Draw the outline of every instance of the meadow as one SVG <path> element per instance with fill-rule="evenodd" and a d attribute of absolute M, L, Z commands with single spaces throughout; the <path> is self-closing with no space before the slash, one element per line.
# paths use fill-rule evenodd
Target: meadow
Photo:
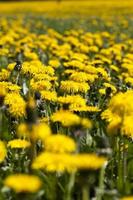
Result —
<path fill-rule="evenodd" d="M 12 2 L 0 3 L 0 200 L 133 200 L 133 1 L 98 0 L 94 1 L 89 0 L 87 1 L 39 2 Z"/>

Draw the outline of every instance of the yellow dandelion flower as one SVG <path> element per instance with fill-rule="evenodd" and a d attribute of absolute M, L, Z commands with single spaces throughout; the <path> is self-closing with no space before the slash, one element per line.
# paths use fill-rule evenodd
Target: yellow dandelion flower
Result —
<path fill-rule="evenodd" d="M 19 93 L 21 88 L 19 88 L 21 87 L 15 84 L 10 83 L 12 82 L 1 81 L 3 82 L 0 82 L 0 88 L 2 88 L 6 90 L 8 92 L 10 92 Z"/>
<path fill-rule="evenodd" d="M 41 123 L 39 124 L 33 125 L 30 137 L 34 140 L 38 140 L 39 139 L 43 141 L 45 141 L 45 139 L 51 135 L 51 131 L 50 127 L 46 124 L 45 123 Z"/>
<path fill-rule="evenodd" d="M 119 130 L 121 126 L 122 122 L 121 118 L 117 115 L 114 115 L 112 121 L 111 119 L 107 127 L 107 132 L 111 134 L 115 134 L 119 133 Z"/>
<path fill-rule="evenodd" d="M 14 63 L 10 63 L 7 67 L 8 70 L 11 71 L 13 70 L 16 64 L 15 61 Z"/>
<path fill-rule="evenodd" d="M 96 170 L 102 167 L 107 161 L 107 159 L 103 157 L 98 157 L 97 155 L 93 154 L 62 154 L 43 152 L 45 153 L 42 153 L 33 161 L 32 166 L 33 169 L 43 169 L 50 172 L 56 171 L 65 172 L 65 171 L 72 172 L 78 170 Z"/>
<path fill-rule="evenodd" d="M 52 85 L 49 81 L 43 80 L 35 81 L 33 78 L 30 82 L 30 85 L 33 90 L 37 91 L 40 90 L 38 91 L 43 90 L 49 90 L 52 86 Z"/>
<path fill-rule="evenodd" d="M 0 73 L 0 81 L 3 81 L 8 80 L 9 76 L 10 76 L 10 72 L 8 70 L 4 69 L 2 69 Z"/>
<path fill-rule="evenodd" d="M 98 107 L 92 106 L 86 106 L 88 105 L 77 107 L 79 106 L 75 106 L 75 104 L 71 104 L 69 107 L 70 112 L 71 111 L 82 112 L 100 112 L 100 109 Z"/>
<path fill-rule="evenodd" d="M 8 81 L 7 88 L 9 92 L 12 92 L 19 93 L 21 89 L 21 87 L 15 84 L 13 84 L 9 82 Z"/>
<path fill-rule="evenodd" d="M 132 137 L 133 137 L 133 122 L 132 124 L 133 120 L 133 115 L 131 116 L 125 116 L 123 120 L 123 122 L 121 128 L 121 133 L 127 136 Z"/>
<path fill-rule="evenodd" d="M 72 92 L 76 93 L 81 92 L 82 93 L 86 93 L 90 88 L 90 87 L 87 83 L 83 82 L 81 83 L 69 80 L 65 81 L 61 81 L 61 88 L 60 86 L 61 90 L 62 90 L 69 93 L 74 93 Z"/>
<path fill-rule="evenodd" d="M 49 152 L 58 153 L 73 152 L 76 150 L 76 144 L 73 139 L 67 136 L 59 134 L 55 135 L 52 135 L 47 138 L 46 139 L 44 143 L 45 147 L 45 150 Z"/>
<path fill-rule="evenodd" d="M 114 65 L 110 65 L 110 69 L 111 69 L 116 72 L 119 72 L 119 68 L 118 67 Z"/>
<path fill-rule="evenodd" d="M 117 94 L 113 97 L 112 98 L 110 101 L 109 106 L 109 110 L 110 108 L 111 112 L 117 114 L 122 117 L 122 116 L 127 115 L 129 115 L 133 113 L 133 103 L 132 105 L 133 97 L 133 91 L 131 90 L 132 91 L 128 91 L 124 93 L 119 93 Z"/>
<path fill-rule="evenodd" d="M 88 59 L 87 55 L 82 53 L 74 53 L 73 55 L 72 53 L 71 59 L 73 60 L 77 60 L 81 62 L 82 62 Z"/>
<path fill-rule="evenodd" d="M 62 96 L 58 97 L 58 102 L 62 104 L 73 104 L 78 107 L 83 106 L 87 105 L 86 104 L 86 100 L 82 97 L 79 95 L 65 95 L 67 96 Z"/>
<path fill-rule="evenodd" d="M 6 94 L 7 91 L 6 91 L 5 87 L 1 87 L 0 92 L 0 98 L 3 98 Z"/>
<path fill-rule="evenodd" d="M 19 148 L 17 149 L 22 148 L 26 148 L 30 147 L 31 143 L 28 141 L 21 139 L 15 139 L 10 141 L 9 141 L 7 145 L 7 147 L 9 147 L 13 149 L 14 148 Z"/>
<path fill-rule="evenodd" d="M 9 93 L 5 96 L 4 103 L 4 104 L 8 106 L 8 109 L 11 115 L 15 117 L 21 117 L 25 115 L 25 112 L 26 104 L 22 97 L 18 94 L 13 92 L 14 93 Z"/>
<path fill-rule="evenodd" d="M 112 92 L 115 93 L 117 92 L 117 90 L 115 86 L 109 83 L 105 83 L 107 82 L 103 83 L 103 86 L 105 86 L 105 88 L 111 88 Z"/>
<path fill-rule="evenodd" d="M 36 157 L 32 164 L 32 168 L 35 169 L 41 169 L 51 172 L 59 171 L 60 172 L 68 171 L 69 172 L 75 171 L 76 169 L 72 163 L 73 156 L 68 154 L 63 154 L 65 153 L 61 154 L 55 153 L 43 152 L 45 153 L 41 153 L 38 157 Z"/>
<path fill-rule="evenodd" d="M 42 183 L 40 179 L 37 176 L 25 174 L 12 174 L 14 175 L 9 175 L 4 181 L 4 185 L 12 189 L 16 192 L 18 193 L 23 192 L 29 192 L 33 193 L 38 191 L 41 187 Z"/>
<path fill-rule="evenodd" d="M 108 75 L 108 74 L 104 68 L 100 67 L 96 68 L 96 70 L 98 71 L 96 72 L 102 75 L 102 77 L 106 79 L 107 81 L 109 76 Z"/>
<path fill-rule="evenodd" d="M 5 145 L 3 141 L 0 141 L 0 163 L 3 162 L 7 154 L 6 146 Z"/>
<path fill-rule="evenodd" d="M 87 81 L 91 82 L 91 83 L 95 81 L 96 78 L 97 80 L 98 76 L 96 75 L 88 74 L 84 72 L 77 72 L 73 73 L 72 76 L 71 74 L 69 79 L 77 82 L 87 82 Z"/>
<path fill-rule="evenodd" d="M 132 127 L 133 111 L 133 107 L 132 103 L 133 99 L 133 91 L 128 91 L 124 93 L 119 93 L 113 97 L 111 99 L 108 106 L 108 110 L 107 108 L 101 115 L 102 119 L 104 119 L 109 123 L 107 127 L 108 132 L 115 133 L 119 132 L 126 135 L 132 136 Z M 129 130 L 129 134 L 128 132 Z"/>
<path fill-rule="evenodd" d="M 79 69 L 81 70 L 85 68 L 85 64 L 77 60 L 73 60 L 71 61 L 70 61 L 66 63 L 64 63 L 64 65 L 66 68 L 70 67 L 76 69 L 74 68 Z"/>
<path fill-rule="evenodd" d="M 38 60 L 38 56 L 35 52 L 25 51 L 24 53 L 25 57 L 30 59 L 33 60 Z"/>
<path fill-rule="evenodd" d="M 132 87 L 133 85 L 133 78 L 132 77 L 129 77 L 125 78 L 125 83 L 129 83 Z"/>
<path fill-rule="evenodd" d="M 41 91 L 41 96 L 43 100 L 51 101 L 56 102 L 57 100 L 57 93 L 54 91 L 43 91 L 45 90 Z"/>
<path fill-rule="evenodd" d="M 58 68 L 60 66 L 60 62 L 56 59 L 53 59 L 49 61 L 49 65 L 53 67 L 54 68 Z"/>
<path fill-rule="evenodd" d="M 80 124 L 80 117 L 77 115 L 72 113 L 72 112 L 65 110 L 60 110 L 58 111 L 51 116 L 51 120 L 54 122 L 58 122 L 62 123 L 63 126 L 67 127 Z"/>
<path fill-rule="evenodd" d="M 107 161 L 107 159 L 103 157 L 100 157 L 94 154 L 78 154 L 74 156 L 72 157 L 74 157 L 73 162 L 75 163 L 75 167 L 79 170 L 90 170 L 88 169 L 96 170 L 102 167 Z"/>
<path fill-rule="evenodd" d="M 90 129 L 92 127 L 92 123 L 89 119 L 85 118 L 81 118 L 81 126 L 84 128 Z"/>
<path fill-rule="evenodd" d="M 125 197 L 120 200 L 133 200 L 133 196 L 127 196 L 129 197 Z"/>
<path fill-rule="evenodd" d="M 29 137 L 30 134 L 29 131 L 27 124 L 23 123 L 19 124 L 19 125 L 17 129 L 17 132 L 18 136 L 23 137 Z"/>

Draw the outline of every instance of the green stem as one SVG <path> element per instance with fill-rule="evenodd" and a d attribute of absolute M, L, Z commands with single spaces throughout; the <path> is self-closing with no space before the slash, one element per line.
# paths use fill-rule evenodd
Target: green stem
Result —
<path fill-rule="evenodd" d="M 82 188 L 82 200 L 89 200 L 90 199 L 89 194 L 89 188 L 87 184 L 84 184 Z"/>
<path fill-rule="evenodd" d="M 126 144 L 126 140 L 127 139 L 123 138 L 123 146 L 124 144 L 123 149 L 123 186 L 124 190 L 126 187 L 127 173 L 127 153 Z"/>
<path fill-rule="evenodd" d="M 122 148 L 121 143 L 122 145 L 122 139 L 120 135 L 118 138 L 118 163 L 117 167 L 118 171 L 118 175 L 117 179 L 118 185 L 117 183 L 118 190 L 119 192 L 123 192 L 123 161 L 122 150 L 121 146 Z"/>
<path fill-rule="evenodd" d="M 75 172 L 73 173 L 71 173 L 69 181 L 67 188 L 67 192 L 65 200 L 71 200 L 72 198 L 71 199 L 72 194 L 72 190 L 74 186 L 75 180 Z"/>
<path fill-rule="evenodd" d="M 102 198 L 104 191 L 104 181 L 105 169 L 106 165 L 105 165 L 101 168 L 100 175 L 99 186 L 97 196 L 97 200 L 102 200 Z"/>

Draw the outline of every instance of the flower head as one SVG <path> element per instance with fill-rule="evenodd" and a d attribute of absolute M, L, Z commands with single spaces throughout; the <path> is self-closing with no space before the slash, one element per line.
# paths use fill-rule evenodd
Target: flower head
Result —
<path fill-rule="evenodd" d="M 40 189 L 41 185 L 42 184 L 40 179 L 37 176 L 24 174 L 15 174 L 13 175 L 9 175 L 4 181 L 4 185 L 12 189 L 16 192 L 18 193 L 23 192 L 32 192 L 30 193 L 36 192 Z"/>

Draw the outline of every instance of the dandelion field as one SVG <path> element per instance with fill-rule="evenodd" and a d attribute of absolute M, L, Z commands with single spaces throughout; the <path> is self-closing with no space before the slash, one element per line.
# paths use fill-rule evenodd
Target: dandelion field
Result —
<path fill-rule="evenodd" d="M 0 108 L 0 200 L 133 200 L 133 79 L 133 1 L 111 0 L 107 1 L 101 0 L 91 1 L 83 1 L 53 2 L 28 2 L 0 3 Z"/>

